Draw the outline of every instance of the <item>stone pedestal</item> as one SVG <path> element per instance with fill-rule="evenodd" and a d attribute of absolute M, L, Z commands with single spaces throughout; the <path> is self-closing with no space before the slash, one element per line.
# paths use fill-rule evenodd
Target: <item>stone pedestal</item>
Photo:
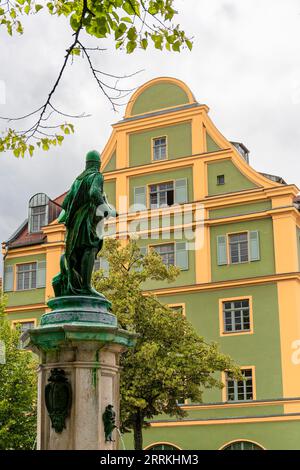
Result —
<path fill-rule="evenodd" d="M 24 333 L 23 338 L 26 346 L 38 354 L 40 358 L 38 389 L 38 425 L 37 448 L 43 450 L 116 450 L 118 446 L 118 433 L 115 429 L 113 433 L 113 442 L 105 442 L 104 425 L 102 417 L 107 405 L 113 405 L 116 415 L 116 425 L 119 425 L 119 355 L 129 347 L 134 346 L 135 336 L 117 326 L 116 317 L 109 312 L 109 303 L 105 298 L 89 297 L 62 297 L 50 300 L 48 305 L 55 310 L 42 316 L 40 327 Z M 65 428 L 60 432 L 55 431 L 47 410 L 45 399 L 45 390 L 53 369 L 58 370 L 63 370 L 72 390 L 71 406 L 65 422 Z"/>

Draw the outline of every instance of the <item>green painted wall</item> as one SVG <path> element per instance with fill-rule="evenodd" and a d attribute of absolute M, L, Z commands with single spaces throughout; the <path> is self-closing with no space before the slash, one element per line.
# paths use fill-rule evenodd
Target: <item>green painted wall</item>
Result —
<path fill-rule="evenodd" d="M 6 258 L 4 263 L 6 267 L 7 266 L 16 265 L 16 264 L 29 263 L 37 261 L 45 261 L 46 258 L 44 254 L 38 254 L 34 255 L 31 255 L 14 258 Z"/>
<path fill-rule="evenodd" d="M 236 424 L 219 424 L 203 426 L 185 426 L 181 427 L 149 428 L 143 430 L 144 442 L 144 447 L 152 444 L 156 442 L 170 442 L 185 450 L 217 450 L 229 442 L 238 439 L 240 440 L 245 439 L 256 442 L 268 450 L 300 450 L 300 444 L 299 436 L 300 430 L 300 421 L 287 421 L 285 422 L 271 422 Z M 132 434 L 125 434 L 125 445 L 128 450 L 133 448 Z"/>
<path fill-rule="evenodd" d="M 140 176 L 134 177 L 129 178 L 129 203 L 131 206 L 134 202 L 134 187 L 146 186 L 146 185 L 158 183 L 165 182 L 182 178 L 187 178 L 188 182 L 188 194 L 189 202 L 193 201 L 193 173 L 191 167 L 188 167 L 177 170 L 173 170 L 164 172 L 145 174 Z"/>
<path fill-rule="evenodd" d="M 262 212 L 268 210 L 272 208 L 272 204 L 271 200 L 267 200 L 269 201 L 264 201 L 250 204 L 246 204 L 223 207 L 221 209 L 209 210 L 209 217 L 210 219 L 227 217 L 235 215 L 242 215 L 251 213 Z"/>
<path fill-rule="evenodd" d="M 109 181 L 104 181 L 104 192 L 106 193 L 108 201 L 115 207 L 116 205 L 116 182 L 115 180 L 111 180 Z"/>
<path fill-rule="evenodd" d="M 8 318 L 10 321 L 17 320 L 23 320 L 27 319 L 36 318 L 38 322 L 40 318 L 44 311 L 40 310 L 36 310 L 38 311 L 29 311 L 23 312 L 25 311 L 19 312 L 10 313 L 8 314 Z"/>
<path fill-rule="evenodd" d="M 207 148 L 207 152 L 214 152 L 220 150 L 222 150 L 221 149 L 218 144 L 214 141 L 208 133 L 206 133 L 206 140 Z"/>
<path fill-rule="evenodd" d="M 131 113 L 132 116 L 139 114 L 148 113 L 157 110 L 187 104 L 190 102 L 186 93 L 182 88 L 177 85 L 170 83 L 158 83 L 151 86 L 144 91 L 136 100 L 133 106 Z"/>
<path fill-rule="evenodd" d="M 211 259 L 212 281 L 220 281 L 267 275 L 274 274 L 275 272 L 274 246 L 273 233 L 273 226 L 271 217 L 265 219 L 220 225 L 211 227 L 210 231 L 211 251 Z M 247 231 L 258 230 L 260 235 L 260 261 L 229 265 L 218 266 L 217 261 L 217 236 L 230 233 Z"/>
<path fill-rule="evenodd" d="M 256 365 L 256 384 L 257 400 L 282 398 L 280 338 L 277 288 L 276 284 L 262 285 L 209 291 L 158 297 L 166 304 L 185 303 L 186 307 L 186 317 L 193 325 L 198 333 L 208 341 L 215 341 L 219 343 L 221 351 L 231 356 L 241 366 Z M 245 335 L 219 336 L 219 299 L 240 297 L 238 296 L 253 296 L 253 317 L 254 333 Z M 222 401 L 222 391 L 215 389 L 204 392 L 203 399 L 204 403 L 216 403 Z"/>
<path fill-rule="evenodd" d="M 44 303 L 45 301 L 45 288 L 38 288 L 36 289 L 22 291 L 8 292 L 7 293 L 8 301 L 7 306 L 10 307 L 22 305 L 27 305 L 31 304 Z"/>
<path fill-rule="evenodd" d="M 6 292 L 8 300 L 7 306 L 10 307 L 14 306 L 41 303 L 45 302 L 45 288 L 39 288 L 35 289 L 22 291 L 18 291 Z M 28 263 L 38 261 L 45 261 L 45 255 L 43 254 L 36 255 L 26 256 L 15 258 L 7 258 L 4 263 L 5 266 L 11 265 L 15 266 L 17 264 Z"/>
<path fill-rule="evenodd" d="M 257 186 L 241 173 L 237 167 L 230 161 L 222 161 L 208 164 L 208 194 L 209 196 L 222 194 L 256 188 Z M 217 175 L 225 175 L 225 185 L 217 185 Z"/>
<path fill-rule="evenodd" d="M 132 167 L 151 163 L 152 139 L 158 137 L 167 136 L 168 155 L 168 159 L 174 159 L 192 155 L 192 144 L 191 123 L 187 122 L 176 125 L 165 127 L 156 128 L 148 131 L 131 134 L 129 137 L 129 166 Z"/>
<path fill-rule="evenodd" d="M 116 152 L 113 152 L 112 157 L 111 155 L 110 159 L 105 167 L 105 170 L 104 168 L 103 173 L 116 170 Z"/>
<path fill-rule="evenodd" d="M 148 290 L 155 289 L 185 285 L 189 285 L 195 283 L 195 259 L 193 251 L 188 251 L 188 260 L 189 270 L 182 270 L 176 280 L 170 283 L 166 281 L 157 281 L 149 280 L 145 283 L 144 288 Z M 167 238 L 162 239 L 161 234 L 158 239 L 153 238 L 147 239 L 140 239 L 138 243 L 140 247 L 148 246 L 157 244 L 166 243 L 166 244 L 173 241 L 186 241 L 184 240 L 174 240 L 174 234 L 169 234 L 171 235 Z"/>

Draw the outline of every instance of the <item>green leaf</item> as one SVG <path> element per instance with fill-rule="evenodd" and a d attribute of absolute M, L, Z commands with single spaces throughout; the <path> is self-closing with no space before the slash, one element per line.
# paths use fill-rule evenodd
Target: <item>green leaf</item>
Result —
<path fill-rule="evenodd" d="M 39 4 L 36 4 L 35 7 L 36 12 L 41 11 L 39 10 L 43 9 L 43 6 Z"/>
<path fill-rule="evenodd" d="M 143 38 L 140 43 L 141 44 L 141 48 L 145 50 L 147 49 L 148 45 L 148 40 L 144 38 Z"/>
<path fill-rule="evenodd" d="M 73 14 L 70 19 L 70 24 L 73 30 L 76 31 L 79 27 L 80 23 L 79 16 L 78 18 L 77 14 Z"/>
<path fill-rule="evenodd" d="M 131 23 L 132 25 L 133 22 L 131 18 L 129 17 L 122 17 L 121 20 L 122 21 L 129 23 Z"/>
<path fill-rule="evenodd" d="M 28 15 L 30 11 L 30 5 L 26 5 L 24 9 L 25 13 Z"/>
<path fill-rule="evenodd" d="M 131 27 L 127 32 L 127 36 L 130 41 L 135 41 L 135 40 L 137 37 L 136 29 L 135 27 Z"/>
<path fill-rule="evenodd" d="M 191 51 L 193 47 L 193 43 L 189 40 L 186 40 L 186 44 L 188 47 L 190 51 Z"/>
<path fill-rule="evenodd" d="M 33 156 L 34 148 L 34 146 L 33 145 L 29 145 L 29 148 L 28 148 L 30 156 Z"/>
<path fill-rule="evenodd" d="M 72 55 L 76 55 L 79 56 L 81 52 L 81 49 L 79 48 L 74 48 L 71 52 Z"/>
<path fill-rule="evenodd" d="M 181 45 L 180 41 L 176 41 L 172 46 L 173 51 L 180 52 L 180 49 Z"/>
<path fill-rule="evenodd" d="M 124 34 L 127 29 L 127 27 L 125 23 L 120 23 L 119 27 L 118 28 L 115 32 L 115 38 L 116 40 L 121 38 Z"/>
<path fill-rule="evenodd" d="M 127 1 L 125 1 L 122 6 L 122 7 L 126 13 L 128 13 L 130 15 L 134 15 L 136 12 L 132 7 L 131 3 Z M 133 0 L 132 3 L 133 5 Z"/>
<path fill-rule="evenodd" d="M 126 50 L 128 54 L 130 54 L 135 50 L 137 46 L 137 42 L 135 41 L 129 41 L 126 46 Z"/>

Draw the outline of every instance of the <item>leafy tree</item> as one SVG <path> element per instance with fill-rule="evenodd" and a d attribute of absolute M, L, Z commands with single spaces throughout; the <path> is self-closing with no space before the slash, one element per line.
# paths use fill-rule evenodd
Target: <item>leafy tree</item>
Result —
<path fill-rule="evenodd" d="M 28 450 L 33 449 L 35 441 L 36 431 L 36 369 L 37 363 L 33 358 L 32 353 L 19 349 L 20 331 L 12 328 L 4 313 L 5 303 L 3 296 L 0 300 L 0 344 L 4 353 L 3 343 L 5 346 L 5 363 L 0 362 L 0 450 Z"/>
<path fill-rule="evenodd" d="M 98 47 L 87 47 L 84 42 L 88 36 L 102 40 L 101 44 L 111 36 L 114 41 L 116 49 L 123 49 L 126 53 L 131 54 L 138 48 L 146 50 L 151 43 L 156 49 L 179 52 L 184 47 L 191 50 L 192 46 L 191 40 L 187 38 L 180 26 L 172 23 L 177 13 L 173 5 L 174 0 L 51 0 L 38 2 L 34 0 L 0 0 L 0 26 L 5 26 L 9 35 L 14 33 L 23 34 L 23 26 L 21 20 L 23 15 L 36 15 L 43 10 L 55 17 L 63 16 L 67 18 L 73 35 L 73 41 L 66 50 L 66 54 L 56 80 L 45 102 L 37 109 L 16 118 L 1 117 L 9 122 L 32 120 L 25 131 L 18 131 L 10 127 L 0 140 L 0 151 L 13 150 L 15 157 L 24 156 L 27 152 L 32 156 L 36 147 L 46 150 L 55 145 L 61 145 L 65 135 L 75 132 L 73 124 L 65 122 L 58 124 L 48 119 L 54 114 L 70 118 L 84 117 L 84 115 L 71 116 L 60 111 L 53 105 L 53 97 L 69 60 L 72 57 L 81 56 L 85 59 L 98 86 L 109 100 L 115 110 L 119 106 L 120 100 L 133 91 L 117 87 L 106 80 L 126 78 L 120 76 L 116 76 L 100 70 L 94 63 L 91 53 L 104 50 Z M 84 32 L 86 37 L 81 38 Z"/>
<path fill-rule="evenodd" d="M 189 399 L 193 402 L 201 402 L 203 390 L 214 387 L 223 388 L 222 383 L 215 372 L 227 370 L 239 378 L 239 370 L 228 356 L 220 353 L 216 344 L 208 344 L 196 332 L 188 321 L 179 313 L 161 304 L 153 295 L 143 293 L 142 289 L 145 281 L 150 279 L 160 281 L 173 281 L 179 273 L 178 269 L 172 266 L 168 268 L 163 264 L 160 256 L 153 250 L 143 258 L 135 240 L 130 241 L 124 248 L 117 240 L 107 239 L 103 255 L 109 262 L 109 274 L 106 278 L 101 270 L 94 274 L 95 287 L 113 301 L 113 312 L 116 314 L 121 327 L 138 333 L 137 345 L 125 353 L 120 360 L 123 370 L 121 376 L 121 414 L 122 430 L 133 430 L 136 451 L 143 448 L 142 428 L 147 426 L 147 420 L 163 413 L 181 418 L 187 415 L 179 405 L 178 401 Z"/>

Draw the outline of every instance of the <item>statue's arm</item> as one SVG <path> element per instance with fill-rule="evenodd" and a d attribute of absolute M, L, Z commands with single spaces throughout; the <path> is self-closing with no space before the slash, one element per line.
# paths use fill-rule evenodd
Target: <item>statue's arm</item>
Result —
<path fill-rule="evenodd" d="M 89 192 L 90 197 L 93 203 L 97 205 L 103 204 L 105 202 L 104 198 L 103 187 L 103 177 L 100 172 L 99 174 L 95 175 Z"/>

